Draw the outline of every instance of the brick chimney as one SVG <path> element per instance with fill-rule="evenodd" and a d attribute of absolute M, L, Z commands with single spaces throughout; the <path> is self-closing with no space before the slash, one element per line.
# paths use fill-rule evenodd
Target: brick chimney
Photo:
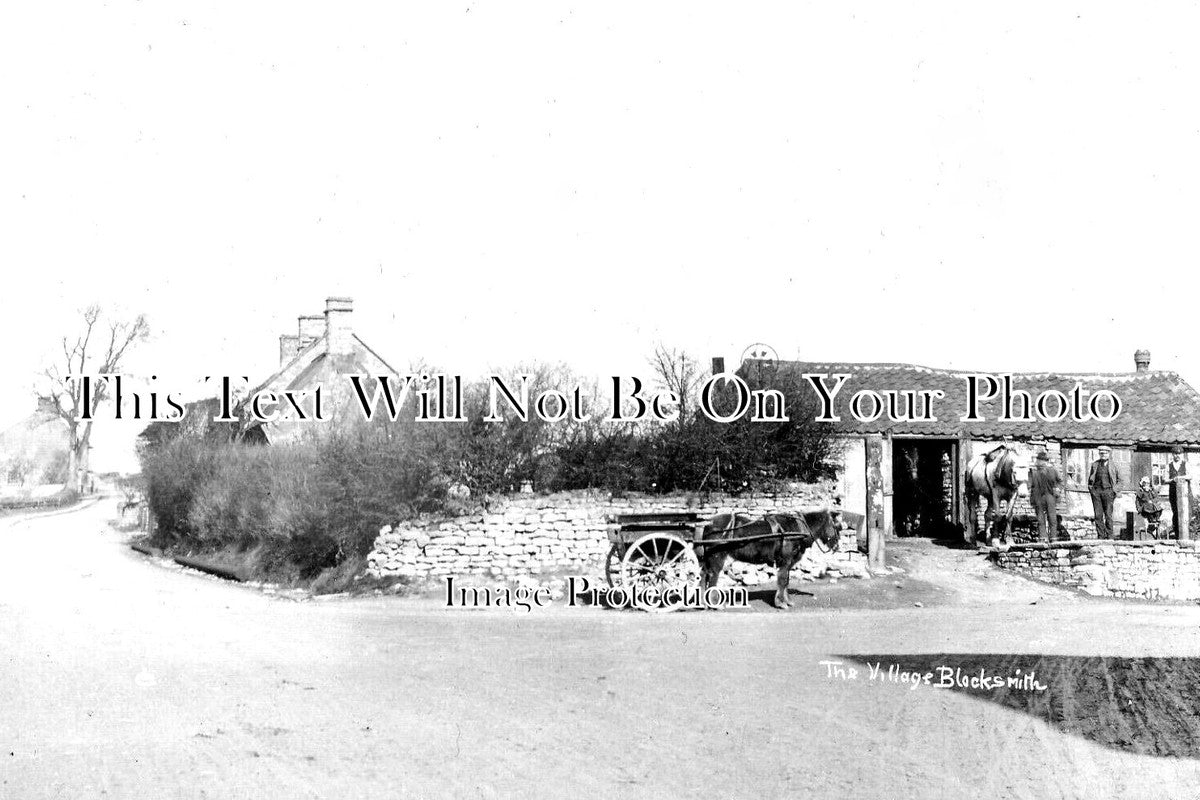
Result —
<path fill-rule="evenodd" d="M 303 315 L 298 318 L 298 333 L 299 337 L 302 342 L 310 343 L 314 340 L 324 335 L 326 328 L 325 314 L 317 314 L 315 315 Z"/>
<path fill-rule="evenodd" d="M 1136 373 L 1145 373 L 1149 371 L 1151 354 L 1147 349 L 1139 349 L 1134 354 Z"/>
<path fill-rule="evenodd" d="M 285 366 L 295 359 L 298 355 L 316 340 L 324 336 L 326 329 L 326 318 L 324 314 L 318 315 L 302 315 L 297 318 L 297 335 L 280 335 L 280 367 Z"/>
<path fill-rule="evenodd" d="M 351 353 L 353 348 L 353 331 L 351 321 L 353 306 L 352 298 L 344 297 L 329 297 L 326 301 L 325 321 L 326 339 L 326 352 L 331 355 L 347 355 Z"/>
<path fill-rule="evenodd" d="M 300 351 L 299 340 L 298 336 L 285 334 L 279 337 L 279 366 L 284 367 L 297 357 Z"/>

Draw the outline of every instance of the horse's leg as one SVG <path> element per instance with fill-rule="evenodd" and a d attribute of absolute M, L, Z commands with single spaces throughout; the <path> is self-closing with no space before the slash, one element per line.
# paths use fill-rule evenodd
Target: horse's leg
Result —
<path fill-rule="evenodd" d="M 990 538 L 990 544 L 994 546 L 1007 543 L 1009 538 L 1008 527 L 1009 520 L 1007 515 L 1008 507 L 998 487 L 993 490 L 991 507 L 992 519 L 992 534 Z"/>
<path fill-rule="evenodd" d="M 1012 518 L 1017 498 L 1017 494 L 1014 490 L 1008 499 L 1008 506 L 1004 516 L 1003 541 L 1003 545 L 1010 546 L 1012 543 Z"/>
<path fill-rule="evenodd" d="M 996 500 L 995 492 L 991 491 L 987 498 L 987 504 L 984 515 L 984 521 L 983 542 L 985 546 L 991 546 L 993 542 L 995 518 Z"/>
<path fill-rule="evenodd" d="M 792 562 L 786 552 L 786 546 L 781 545 L 779 553 L 775 560 L 775 564 L 777 572 L 777 589 L 775 600 L 776 608 L 787 609 L 792 607 L 788 592 Z"/>
<path fill-rule="evenodd" d="M 716 557 L 715 554 L 708 553 L 699 559 L 701 563 L 701 575 L 700 588 L 702 593 L 713 586 L 715 582 L 713 574 L 712 563 Z"/>

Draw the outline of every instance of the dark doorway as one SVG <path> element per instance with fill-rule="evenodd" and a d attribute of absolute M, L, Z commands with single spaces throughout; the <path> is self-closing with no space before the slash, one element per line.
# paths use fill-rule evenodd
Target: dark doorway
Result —
<path fill-rule="evenodd" d="M 894 439 L 892 444 L 893 496 L 893 527 L 896 536 L 918 536 L 938 539 L 955 536 L 956 472 L 956 442 L 952 440 L 930 439 Z"/>

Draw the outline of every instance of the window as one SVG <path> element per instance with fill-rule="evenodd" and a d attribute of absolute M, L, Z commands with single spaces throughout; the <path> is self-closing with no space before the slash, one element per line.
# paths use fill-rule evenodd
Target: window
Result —
<path fill-rule="evenodd" d="M 1087 475 L 1091 460 L 1088 448 L 1062 447 L 1062 453 L 1066 486 L 1071 489 L 1087 489 Z"/>
<path fill-rule="evenodd" d="M 1166 494 L 1169 490 L 1169 466 L 1171 457 L 1168 452 L 1163 451 L 1150 453 L 1151 461 L 1151 477 L 1152 487 L 1161 494 Z"/>
<path fill-rule="evenodd" d="M 1063 446 L 1062 451 L 1066 486 L 1070 489 L 1081 490 L 1088 490 L 1088 475 L 1091 465 L 1099 456 L 1098 448 Z M 1132 448 L 1112 448 L 1110 460 L 1118 475 L 1118 491 L 1131 491 L 1137 487 L 1132 475 Z M 1163 468 L 1165 475 L 1165 464 Z"/>

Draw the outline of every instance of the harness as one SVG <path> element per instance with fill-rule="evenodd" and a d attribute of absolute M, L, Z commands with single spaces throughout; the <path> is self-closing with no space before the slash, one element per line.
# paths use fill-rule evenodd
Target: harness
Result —
<path fill-rule="evenodd" d="M 723 538 L 697 539 L 693 541 L 694 548 L 705 548 L 726 545 L 738 545 L 755 541 L 764 541 L 777 538 L 781 546 L 787 540 L 811 539 L 814 544 L 821 540 L 815 534 L 784 530 L 776 517 L 784 516 L 799 520 L 802 516 L 794 512 L 764 515 L 761 519 L 752 519 L 736 525 L 738 514 L 731 511 L 728 525 L 718 531 Z M 737 537 L 729 537 L 724 535 L 751 526 L 765 520 L 771 532 L 767 534 Z M 698 550 L 697 555 L 702 555 Z"/>

